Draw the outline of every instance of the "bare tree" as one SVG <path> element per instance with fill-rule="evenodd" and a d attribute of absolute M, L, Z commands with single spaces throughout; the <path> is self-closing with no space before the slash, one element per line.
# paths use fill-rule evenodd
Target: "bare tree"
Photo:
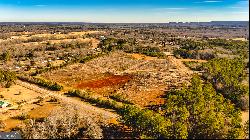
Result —
<path fill-rule="evenodd" d="M 34 120 L 31 119 L 27 121 L 26 126 L 21 128 L 23 138 L 32 139 L 58 139 L 83 138 L 90 138 L 99 139 L 103 137 L 102 132 L 102 130 L 98 124 L 92 118 L 87 115 L 82 117 L 79 114 L 79 113 L 75 107 L 71 105 L 68 105 L 64 107 L 65 108 L 55 110 L 52 114 L 43 121 L 42 122 Z"/>

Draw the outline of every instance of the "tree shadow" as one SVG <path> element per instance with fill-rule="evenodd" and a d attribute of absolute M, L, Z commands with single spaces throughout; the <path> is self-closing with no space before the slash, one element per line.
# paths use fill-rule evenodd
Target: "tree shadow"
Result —
<path fill-rule="evenodd" d="M 127 128 L 123 125 L 121 125 L 111 124 L 107 126 L 102 126 L 103 133 L 104 139 L 138 139 L 139 137 L 139 135 L 135 133 L 131 130 Z"/>

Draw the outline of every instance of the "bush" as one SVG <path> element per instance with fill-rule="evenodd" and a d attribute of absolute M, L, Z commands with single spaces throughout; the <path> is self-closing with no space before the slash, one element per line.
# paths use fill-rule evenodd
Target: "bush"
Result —
<path fill-rule="evenodd" d="M 128 104 L 134 104 L 132 102 L 126 99 L 124 99 L 121 95 L 115 94 L 117 95 L 113 95 L 109 96 L 110 98 L 115 100 L 119 102 L 122 102 Z"/>
<path fill-rule="evenodd" d="M 93 97 L 90 96 L 88 92 L 82 92 L 79 90 L 73 90 L 69 91 L 66 93 L 65 94 L 70 96 L 79 97 L 91 103 L 97 104 L 98 106 L 107 108 L 116 109 L 116 110 L 120 109 L 120 107 L 117 102 L 113 100 L 109 100 Z"/>
<path fill-rule="evenodd" d="M 3 52 L 0 56 L 0 60 L 6 61 L 5 62 L 10 60 L 11 56 L 10 52 L 8 51 Z"/>
<path fill-rule="evenodd" d="M 0 84 L 7 88 L 8 88 L 15 82 L 16 78 L 16 73 L 14 72 L 9 71 L 5 71 L 0 69 Z"/>
<path fill-rule="evenodd" d="M 201 71 L 202 69 L 202 64 L 201 64 L 198 62 L 183 62 L 184 64 L 192 70 L 197 71 Z"/>
<path fill-rule="evenodd" d="M 1 119 L 0 121 L 0 129 L 2 129 L 6 127 L 6 125 Z"/>
<path fill-rule="evenodd" d="M 19 79 L 25 81 L 30 82 L 28 83 L 36 84 L 43 87 L 47 88 L 54 91 L 61 91 L 63 88 L 64 87 L 58 84 L 58 83 L 45 80 L 44 79 L 36 78 L 29 76 L 18 76 Z"/>
<path fill-rule="evenodd" d="M 44 73 L 50 71 L 57 70 L 72 64 L 75 63 L 79 63 L 77 62 L 84 63 L 98 57 L 102 56 L 102 54 L 94 54 L 94 55 L 82 56 L 78 56 L 69 61 L 68 61 L 65 63 L 61 64 L 58 66 L 54 66 L 48 65 L 50 66 L 42 69 L 37 70 L 33 73 L 30 74 L 30 76 L 37 76 L 39 74 Z"/>
<path fill-rule="evenodd" d="M 245 139 L 249 139 L 249 120 L 245 122 L 244 127 L 244 135 Z"/>
<path fill-rule="evenodd" d="M 172 125 L 171 122 L 159 114 L 147 109 L 141 109 L 137 107 L 130 105 L 126 105 L 121 109 L 117 112 L 122 116 L 121 121 L 126 125 L 132 127 L 133 131 L 141 135 L 146 135 L 147 137 L 156 138 L 171 138 L 171 131 L 169 131 L 169 127 Z"/>
<path fill-rule="evenodd" d="M 31 119 L 26 121 L 25 126 L 20 128 L 22 136 L 22 137 L 26 139 L 72 139 L 83 138 L 98 139 L 103 138 L 102 130 L 98 124 L 98 123 L 93 120 L 93 118 L 89 117 L 88 114 L 84 115 L 81 117 L 77 110 L 79 110 L 75 107 L 70 105 L 68 105 L 61 109 L 53 110 L 49 117 L 45 118 L 43 121 L 31 120 Z"/>
<path fill-rule="evenodd" d="M 29 118 L 29 115 L 27 114 L 22 113 L 22 114 L 11 118 L 14 118 L 12 119 L 25 120 Z"/>
<path fill-rule="evenodd" d="M 244 95 L 246 96 L 241 97 L 239 104 L 239 107 L 244 111 L 249 110 L 249 95 Z"/>

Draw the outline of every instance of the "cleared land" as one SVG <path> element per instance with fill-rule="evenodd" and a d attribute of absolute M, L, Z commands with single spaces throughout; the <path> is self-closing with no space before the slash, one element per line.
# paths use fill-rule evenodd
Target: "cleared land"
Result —
<path fill-rule="evenodd" d="M 70 105 L 77 106 L 79 111 L 84 113 L 81 115 L 86 115 L 85 112 L 92 118 L 99 121 L 101 118 L 103 123 L 112 123 L 111 119 L 112 120 L 116 120 L 118 116 L 115 114 L 109 111 L 99 108 L 93 106 L 89 104 L 84 102 L 77 98 L 72 98 L 64 96 L 59 93 L 46 90 L 34 85 L 19 81 L 20 86 L 18 87 L 32 93 L 42 94 L 43 98 L 38 99 L 40 100 L 35 100 L 31 102 L 26 104 L 25 102 L 21 104 L 14 109 L 10 109 L 0 113 L 1 118 L 0 119 L 5 125 L 6 127 L 1 131 L 11 131 L 11 129 L 16 127 L 19 125 L 23 125 L 23 121 L 18 118 L 15 117 L 18 116 L 25 116 L 26 118 L 35 119 L 44 118 L 50 115 L 56 109 L 63 109 L 66 105 Z M 29 99 L 35 99 L 36 96 L 33 96 L 31 94 Z M 53 100 L 56 98 L 55 102 Z"/>
<path fill-rule="evenodd" d="M 59 70 L 45 73 L 41 75 L 42 77 L 62 84 L 68 86 L 72 86 L 79 89 L 89 90 L 97 94 L 105 96 L 110 96 L 115 95 L 128 100 L 138 105 L 143 106 L 162 104 L 163 100 L 160 96 L 164 95 L 164 91 L 165 91 L 171 88 L 180 86 L 183 82 L 187 82 L 192 71 L 188 69 L 183 65 L 181 65 L 181 62 L 173 57 L 162 59 L 155 58 L 137 54 L 127 54 L 123 52 L 118 51 L 105 56 L 100 57 L 92 60 L 84 64 L 77 64 L 71 65 Z"/>

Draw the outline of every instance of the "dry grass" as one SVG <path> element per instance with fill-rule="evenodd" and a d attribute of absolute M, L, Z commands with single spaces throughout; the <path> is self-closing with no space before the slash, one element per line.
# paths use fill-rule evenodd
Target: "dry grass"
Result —
<path fill-rule="evenodd" d="M 242 117 L 241 115 L 242 120 L 242 124 L 243 124 L 247 121 L 249 120 L 249 111 L 242 111 Z"/>
<path fill-rule="evenodd" d="M 193 62 L 206 63 L 207 61 L 208 60 L 195 59 L 180 59 L 180 61 L 185 62 Z"/>
<path fill-rule="evenodd" d="M 21 34 L 23 35 L 17 36 L 11 36 L 11 38 L 4 40 L 2 40 L 2 42 L 6 41 L 15 40 L 23 40 L 23 41 L 33 38 L 37 37 L 42 38 L 46 38 L 50 39 L 53 38 L 57 40 L 61 40 L 66 39 L 70 36 L 73 36 L 78 38 L 82 36 L 83 35 L 90 34 L 94 34 L 102 32 L 100 31 L 85 31 L 81 32 L 73 32 L 66 34 L 51 34 L 45 33 L 47 34 L 38 34 L 32 35 L 32 33 L 27 33 L 31 35 L 30 36 L 24 33 Z"/>
<path fill-rule="evenodd" d="M 51 62 L 50 62 L 52 66 L 59 66 L 64 63 L 66 62 L 63 60 L 56 60 Z"/>
<path fill-rule="evenodd" d="M 108 56 L 104 56 L 99 58 L 97 58 L 84 64 L 75 64 L 68 66 L 65 68 L 55 71 L 42 74 L 41 76 L 57 82 L 62 83 L 69 86 L 76 85 L 82 82 L 94 80 L 98 80 L 104 78 L 108 76 L 115 75 L 115 73 L 121 72 L 127 69 L 132 65 L 134 65 L 141 61 L 131 59 L 131 58 L 124 53 L 114 53 Z"/>
<path fill-rule="evenodd" d="M 77 88 L 100 88 L 108 86 L 113 86 L 127 83 L 131 78 L 130 76 L 113 75 L 112 75 L 107 77 L 106 77 L 102 79 L 97 80 L 87 81 L 82 82 L 77 85 Z"/>
<path fill-rule="evenodd" d="M 245 38 L 234 38 L 231 40 L 233 40 L 246 41 L 248 40 Z"/>
<path fill-rule="evenodd" d="M 0 128 L 0 131 L 9 132 L 12 130 L 10 129 L 17 127 L 19 125 L 23 125 L 23 122 L 20 120 L 18 120 L 10 118 L 2 122 L 5 124 L 5 128 L 1 130 Z"/>
<path fill-rule="evenodd" d="M 16 127 L 24 124 L 23 121 L 25 120 L 19 120 L 16 118 L 14 117 L 18 116 L 23 115 L 21 114 L 27 115 L 28 118 L 35 119 L 44 118 L 48 116 L 54 109 L 58 108 L 60 104 L 57 104 L 46 102 L 46 99 L 39 104 L 40 105 L 34 104 L 27 104 L 23 106 L 22 106 L 17 110 L 8 110 L 8 111 L 4 113 L 0 113 L 1 116 L 5 115 L 3 116 L 5 117 L 1 117 L 0 120 L 2 120 L 5 124 L 5 128 L 1 129 L 0 130 L 1 131 L 7 132 Z"/>
<path fill-rule="evenodd" d="M 48 117 L 51 112 L 52 114 L 52 112 L 54 109 L 59 108 L 58 104 L 47 104 L 49 103 L 45 104 L 42 106 L 37 107 L 28 112 L 28 114 L 30 117 L 31 118 L 35 119 L 44 118 Z"/>
<path fill-rule="evenodd" d="M 132 54 L 128 54 L 130 55 L 134 58 L 137 59 L 142 60 L 140 59 L 145 60 L 154 60 L 158 58 L 156 57 L 152 57 L 141 54 L 134 53 Z"/>
<path fill-rule="evenodd" d="M 144 55 L 134 54 L 127 54 L 123 52 L 118 51 L 105 56 L 100 57 L 90 61 L 84 64 L 75 64 L 59 70 L 42 74 L 41 76 L 50 80 L 69 86 L 81 89 L 86 89 L 96 93 L 104 96 L 117 95 L 123 98 L 141 106 L 145 106 L 158 104 L 162 104 L 164 100 L 160 97 L 165 93 L 163 92 L 172 88 L 176 88 L 184 82 L 188 82 L 192 71 L 185 67 L 180 60 L 178 60 L 173 57 L 165 59 L 152 58 L 150 57 L 146 58 Z"/>
<path fill-rule="evenodd" d="M 23 105 L 18 105 L 20 104 L 34 100 L 40 96 L 41 96 L 41 94 L 29 89 L 23 87 L 18 85 L 14 85 L 9 88 L 4 88 L 0 89 L 0 95 L 4 96 L 3 97 L 2 99 L 7 100 L 12 106 L 16 106 L 15 109 L 9 110 L 5 112 L 0 112 L 0 120 L 2 120 L 6 125 L 7 126 L 1 130 L 4 131 L 11 131 L 12 128 L 14 128 L 19 125 L 23 122 L 19 120 L 12 117 L 18 116 L 22 114 L 28 114 L 30 118 L 41 118 L 45 117 L 50 113 L 53 108 L 54 108 L 59 104 L 55 104 L 51 103 L 45 101 L 50 98 L 45 99 L 40 102 L 42 103 L 36 104 L 31 103 Z"/>
<path fill-rule="evenodd" d="M 0 95 L 3 95 L 4 97 L 3 99 L 7 100 L 9 102 L 14 105 L 16 105 L 18 102 L 27 101 L 34 99 L 39 96 L 41 95 L 38 93 L 23 87 L 18 85 L 14 85 L 9 88 L 4 88 L 0 90 Z"/>

